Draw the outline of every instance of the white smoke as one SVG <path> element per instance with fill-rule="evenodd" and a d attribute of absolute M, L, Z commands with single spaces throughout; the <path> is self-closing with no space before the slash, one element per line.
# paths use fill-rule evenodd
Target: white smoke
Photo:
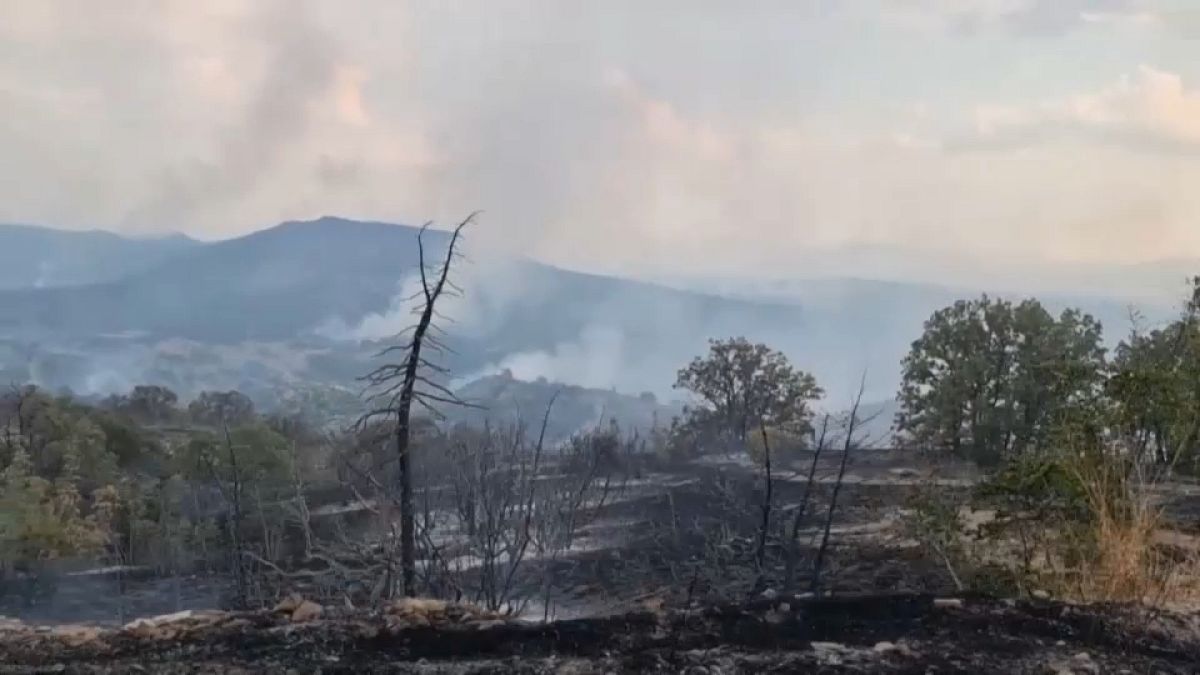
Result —
<path fill-rule="evenodd" d="M 619 376 L 626 367 L 627 351 L 625 333 L 613 327 L 593 324 L 583 328 L 577 340 L 559 343 L 550 349 L 516 352 L 461 379 L 454 384 L 461 385 L 479 378 L 508 371 L 519 380 L 532 381 L 542 378 L 554 382 L 568 383 L 593 388 L 613 388 L 619 384 Z"/>

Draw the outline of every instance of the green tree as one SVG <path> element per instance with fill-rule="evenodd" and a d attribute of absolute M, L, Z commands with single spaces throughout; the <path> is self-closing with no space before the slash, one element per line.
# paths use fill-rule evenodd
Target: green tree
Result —
<path fill-rule="evenodd" d="M 783 354 L 762 344 L 755 344 L 741 337 L 724 340 L 710 340 L 709 354 L 694 359 L 689 365 L 679 371 L 675 387 L 692 392 L 698 398 L 697 405 L 687 408 L 685 424 L 701 433 L 695 437 L 712 440 L 744 450 L 749 436 L 763 425 L 780 434 L 802 437 L 811 431 L 811 403 L 824 393 L 811 374 L 794 369 Z"/>
<path fill-rule="evenodd" d="M 290 444 L 288 440 L 264 424 L 258 423 L 230 429 L 228 438 L 222 433 L 201 433 L 194 435 L 180 450 L 177 457 L 179 474 L 186 478 L 197 480 L 217 480 L 228 484 L 236 479 L 243 482 L 256 481 L 280 483 L 284 482 L 291 477 Z"/>
<path fill-rule="evenodd" d="M 1056 320 L 1035 299 L 1014 304 L 984 296 L 978 300 L 962 301 L 933 313 L 903 362 L 897 428 L 918 444 L 954 451 L 984 462 L 994 462 L 1044 444 L 1056 422 L 1079 407 L 1091 405 L 1102 393 L 1105 360 L 1100 323 L 1076 310 L 1065 310 Z"/>
<path fill-rule="evenodd" d="M 150 423 L 161 423 L 171 421 L 178 412 L 177 408 L 178 398 L 175 392 L 165 387 L 157 385 L 139 385 L 134 387 L 127 399 L 128 413 L 135 418 Z"/>
<path fill-rule="evenodd" d="M 0 478 L 0 566 L 24 564 L 99 550 L 105 538 L 93 518 L 84 518 L 81 507 L 81 497 L 75 483 L 76 461 L 72 459 L 62 477 L 53 483 L 34 474 L 32 464 L 24 450 L 18 450 Z"/>
<path fill-rule="evenodd" d="M 1178 319 L 1162 328 L 1145 332 L 1136 329 L 1116 348 L 1110 377 L 1107 383 L 1107 393 L 1112 406 L 1112 421 L 1116 431 L 1139 456 L 1148 454 L 1156 462 L 1181 464 L 1195 470 L 1200 456 L 1200 276 L 1192 280 L 1191 295 Z"/>
<path fill-rule="evenodd" d="M 205 391 L 189 404 L 188 412 L 193 421 L 217 427 L 227 426 L 232 427 L 249 424 L 255 418 L 255 408 L 250 398 L 238 391 L 232 390 L 223 392 Z"/>

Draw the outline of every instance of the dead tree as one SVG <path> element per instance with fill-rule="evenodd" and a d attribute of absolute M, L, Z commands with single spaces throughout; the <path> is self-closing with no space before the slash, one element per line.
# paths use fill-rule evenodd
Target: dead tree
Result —
<path fill-rule="evenodd" d="M 764 447 L 764 498 L 761 507 L 761 520 L 755 558 L 760 580 L 764 574 L 765 564 L 766 548 L 770 527 L 773 497 L 772 454 L 765 423 L 761 418 L 759 427 Z"/>
<path fill-rule="evenodd" d="M 226 517 L 226 522 L 231 550 L 232 569 L 235 581 L 236 605 L 240 610 L 248 605 L 248 588 L 244 558 L 245 548 L 241 536 L 241 530 L 244 517 L 242 500 L 243 494 L 243 484 L 237 460 L 237 453 L 228 426 L 224 424 L 223 431 L 229 469 L 229 489 L 227 490 L 217 469 L 215 459 L 209 457 L 208 466 L 214 482 L 230 510 Z"/>
<path fill-rule="evenodd" d="M 434 404 L 467 405 L 445 386 L 424 373 L 446 374 L 445 368 L 431 361 L 425 353 L 444 351 L 434 319 L 439 317 L 435 305 L 445 295 L 453 295 L 461 291 L 448 279 L 452 265 L 459 255 L 457 248 L 464 228 L 471 223 L 476 214 L 471 214 L 453 229 L 440 268 L 432 270 L 427 269 L 424 236 L 429 224 L 425 224 L 417 235 L 421 288 L 413 298 L 417 303 L 414 312 L 417 317 L 416 323 L 397 337 L 401 342 L 379 352 L 380 357 L 399 352 L 405 356 L 398 362 L 381 365 L 363 378 L 373 393 L 370 399 L 380 405 L 360 418 L 360 425 L 381 416 L 395 417 L 394 435 L 398 464 L 396 481 L 399 494 L 398 505 L 400 513 L 400 560 L 403 594 L 410 597 L 416 595 L 416 537 L 410 445 L 410 419 L 414 403 L 419 404 L 437 418 L 443 417 Z"/>
<path fill-rule="evenodd" d="M 789 534 L 785 567 L 784 589 L 789 592 L 794 588 L 796 572 L 800 556 L 800 532 L 811 497 L 816 472 L 820 458 L 826 447 L 826 439 L 830 415 L 826 413 L 823 417 L 801 499 L 794 514 Z"/>
<path fill-rule="evenodd" d="M 854 445 L 854 434 L 858 425 L 858 412 L 865 387 L 866 378 L 864 374 L 849 415 L 843 449 L 843 453 L 836 481 L 833 487 L 821 541 L 814 563 L 810 591 L 815 595 L 819 595 L 821 573 L 829 542 L 832 524 L 836 509 L 838 497 L 844 480 L 849 454 Z"/>

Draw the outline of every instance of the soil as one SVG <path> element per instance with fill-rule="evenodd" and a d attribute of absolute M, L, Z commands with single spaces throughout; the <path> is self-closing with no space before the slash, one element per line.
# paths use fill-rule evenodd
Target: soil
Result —
<path fill-rule="evenodd" d="M 65 626 L 39 629 L 15 622 L 0 622 L 0 673 L 500 673 L 609 673 L 632 672 L 710 673 L 791 672 L 841 673 L 1192 673 L 1200 671 L 1200 618 L 1115 607 L 1081 607 L 1049 602 L 1035 603 L 891 594 L 824 598 L 787 597 L 664 612 L 646 611 L 545 623 L 505 620 L 464 607 L 448 606 L 435 614 L 328 612 L 316 620 L 295 623 L 286 612 L 188 613 L 113 629 Z"/>

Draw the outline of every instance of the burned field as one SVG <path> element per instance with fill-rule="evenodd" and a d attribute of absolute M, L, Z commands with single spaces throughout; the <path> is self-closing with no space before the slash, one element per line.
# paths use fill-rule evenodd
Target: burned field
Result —
<path fill-rule="evenodd" d="M 579 521 L 568 547 L 500 569 L 512 582 L 507 598 L 521 601 L 522 613 L 442 600 L 404 600 L 354 606 L 352 594 L 332 593 L 318 574 L 273 579 L 271 609 L 227 611 L 218 608 L 228 591 L 193 600 L 193 610 L 121 625 L 94 577 L 86 594 L 93 604 L 91 625 L 64 624 L 79 608 L 60 616 L 26 610 L 25 619 L 0 622 L 0 672 L 434 672 L 457 673 L 496 672 L 971 672 L 990 673 L 1195 672 L 1200 666 L 1200 620 L 1194 615 L 1036 600 L 1016 601 L 959 592 L 947 567 L 912 538 L 905 518 L 912 495 L 932 485 L 943 491 L 968 490 L 973 478 L 967 467 L 927 464 L 910 455 L 863 452 L 849 458 L 820 571 L 819 596 L 812 595 L 813 578 L 841 458 L 836 452 L 820 461 L 809 484 L 807 457 L 780 465 L 772 483 L 773 527 L 759 545 L 764 485 L 754 464 L 733 460 L 643 465 L 612 485 L 601 505 Z M 162 596 L 125 613 L 177 610 L 180 600 L 169 595 L 169 579 L 125 579 L 125 595 Z M 460 588 L 479 583 L 484 572 L 464 564 Z M 460 540 L 438 549 L 442 555 L 470 553 Z M 59 619 L 55 627 L 38 627 L 47 618 Z M 227 577 L 204 582 L 232 584 Z"/>
<path fill-rule="evenodd" d="M 716 673 L 781 672 L 1008 673 L 1195 672 L 1200 635 L 1197 619 L 1168 614 L 1151 615 L 1118 608 L 1075 607 L 1058 603 L 1024 603 L 940 598 L 924 595 L 874 595 L 824 598 L 785 597 L 680 610 L 643 611 L 546 623 L 506 619 L 472 608 L 435 601 L 405 600 L 377 612 L 334 610 L 302 612 L 302 605 L 257 612 L 197 612 L 145 620 L 111 631 L 84 627 L 32 628 L 13 622 L 0 624 L 0 672 L 124 673 L 129 672 L 204 673 L 298 672 L 345 673 L 477 673 L 500 672 L 555 673 L 662 672 Z"/>

